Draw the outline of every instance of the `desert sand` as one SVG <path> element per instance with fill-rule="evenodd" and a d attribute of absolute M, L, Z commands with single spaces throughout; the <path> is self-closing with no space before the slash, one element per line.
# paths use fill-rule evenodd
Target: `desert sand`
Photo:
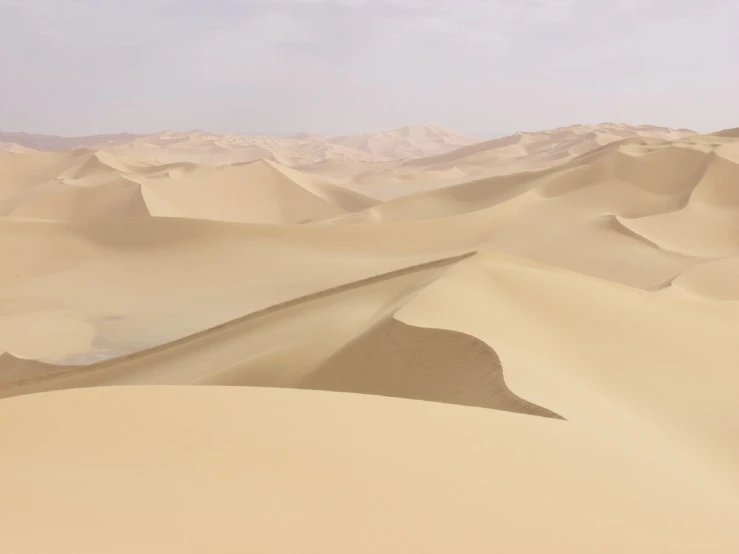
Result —
<path fill-rule="evenodd" d="M 103 140 L 2 138 L 19 146 L 0 151 L 0 464 L 2 468 L 0 551 L 18 553 L 394 552 L 401 553 L 733 553 L 739 551 L 739 402 L 739 348 L 739 132 L 731 129 L 706 135 L 658 127 L 600 124 L 527 133 L 481 142 L 430 126 L 357 137 L 296 137 L 231 144 L 228 157 L 212 149 L 229 138 L 200 132 L 152 136 L 114 135 Z"/>
<path fill-rule="evenodd" d="M 302 133 L 290 136 L 229 135 L 209 133 L 201 130 L 186 131 L 164 131 L 159 133 L 140 135 L 126 133 L 80 137 L 65 137 L 22 133 L 0 132 L 0 150 L 24 151 L 28 150 L 57 151 L 80 149 L 102 150 L 119 155 L 151 159 L 159 164 L 185 161 L 218 165 L 264 160 L 274 161 L 287 165 L 305 165 L 325 161 L 334 163 L 349 162 L 368 162 L 373 163 L 406 160 L 444 154 L 480 141 L 457 132 L 429 125 L 417 125 L 393 130 L 349 136 L 337 136 Z"/>

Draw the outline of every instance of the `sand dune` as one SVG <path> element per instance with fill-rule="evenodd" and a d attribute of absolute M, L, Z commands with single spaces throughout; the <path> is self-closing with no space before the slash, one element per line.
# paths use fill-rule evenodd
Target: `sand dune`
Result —
<path fill-rule="evenodd" d="M 258 223 L 295 223 L 334 216 L 349 211 L 356 211 L 372 206 L 377 202 L 359 194 L 333 185 L 267 161 L 259 161 L 250 163 L 190 172 L 179 178 L 148 180 L 144 186 L 144 197 L 152 215 Z"/>
<path fill-rule="evenodd" d="M 25 147 L 17 143 L 0 141 L 0 152 L 5 151 L 15 153 L 22 153 L 33 152 L 35 149 Z"/>
<path fill-rule="evenodd" d="M 524 261 L 487 253 L 419 265 L 331 289 L 266 309 L 179 340 L 119 358 L 88 365 L 57 368 L 47 374 L 3 383 L 0 393 L 6 396 L 66 388 L 134 384 L 211 384 L 311 388 L 423 399 L 562 417 L 586 425 L 606 424 L 638 438 L 633 419 L 646 429 L 659 429 L 661 438 L 690 458 L 711 468 L 713 475 L 722 475 L 739 494 L 739 451 L 733 448 L 725 423 L 739 418 L 733 398 L 739 379 L 733 369 L 739 362 L 732 340 L 739 321 L 739 311 L 732 305 L 667 298 Z M 405 328 L 391 318 L 416 326 L 445 329 L 475 337 L 493 349 L 485 365 L 471 366 L 464 361 L 471 349 L 468 337 L 466 349 L 446 348 L 447 360 L 438 354 L 424 364 L 417 354 L 406 358 L 414 340 L 419 351 L 442 339 L 443 332 L 421 333 Z M 701 397 L 695 397 L 695 371 L 706 349 L 712 362 L 703 366 Z M 641 308 L 639 325 L 635 324 L 632 313 Z M 624 343 L 641 352 L 638 361 Z M 566 340 L 568 336 L 581 337 L 587 343 Z M 5 362 L 18 367 L 19 361 L 11 358 Z M 692 350 L 692 343 L 703 345 L 700 351 Z M 560 321 L 556 331 L 551 328 L 551 321 Z M 508 385 L 501 383 L 501 366 Z"/>
<path fill-rule="evenodd" d="M 298 223 L 365 209 L 376 204 L 375 200 L 332 183 L 330 179 L 303 174 L 297 170 L 264 160 L 221 167 L 192 164 L 169 164 L 162 166 L 146 160 L 136 160 L 103 152 L 80 150 L 68 153 L 47 153 L 27 155 L 7 154 L 3 162 L 4 169 L 0 174 L 0 215 L 67 221 L 103 220 L 112 217 L 140 217 L 144 216 L 181 217 L 238 222 L 265 223 Z"/>
<path fill-rule="evenodd" d="M 533 158 L 542 165 L 551 165 L 551 162 L 564 161 L 607 144 L 637 137 L 654 138 L 662 140 L 672 140 L 693 135 L 693 131 L 684 129 L 680 130 L 650 126 L 633 126 L 622 124 L 605 123 L 598 125 L 577 125 L 545 131 L 519 133 L 506 137 L 483 142 L 459 149 L 451 153 L 409 162 L 410 167 L 438 167 L 451 163 L 455 165 L 487 165 L 496 161 L 508 161 L 514 158 Z"/>
<path fill-rule="evenodd" d="M 124 178 L 114 182 L 86 187 L 69 187 L 63 185 L 45 188 L 43 193 L 35 195 L 25 195 L 5 203 L 5 215 L 30 218 L 72 221 L 88 221 L 111 217 L 141 217 L 150 215 L 140 184 Z"/>
<path fill-rule="evenodd" d="M 79 139 L 76 150 L 64 150 L 65 139 L 17 137 L 55 152 L 0 152 L 0 442 L 0 463 L 8 476 L 0 493 L 0 550 L 11 552 L 291 552 L 427 552 L 729 553 L 739 550 L 739 449 L 736 445 L 739 352 L 734 345 L 739 321 L 739 136 L 732 130 L 699 136 L 683 130 L 603 124 L 516 135 L 476 144 L 436 127 L 418 127 L 358 137 L 299 136 L 258 141 L 193 132 L 142 137 L 129 135 Z M 235 151 L 264 159 L 233 164 Z"/>
<path fill-rule="evenodd" d="M 330 224 L 392 223 L 436 220 L 440 226 L 448 225 L 451 218 L 460 226 L 487 219 L 490 235 L 483 247 L 490 250 L 506 252 L 646 289 L 660 286 L 695 264 L 737 253 L 737 215 L 733 184 L 739 177 L 739 142 L 727 137 L 695 136 L 674 140 L 633 138 L 607 145 L 551 169 L 473 180 L 457 185 L 390 200 L 363 211 L 328 220 Z"/>
<path fill-rule="evenodd" d="M 23 148 L 47 151 L 75 150 L 80 148 L 109 151 L 117 155 L 154 159 L 159 163 L 189 161 L 216 165 L 248 162 L 263 159 L 289 165 L 309 164 L 327 160 L 338 162 L 345 161 L 377 162 L 403 160 L 444 153 L 478 141 L 459 133 L 427 124 L 393 130 L 353 136 L 334 136 L 303 133 L 288 137 L 275 137 L 251 135 L 221 135 L 198 130 L 186 132 L 167 131 L 146 135 L 121 134 L 80 137 L 66 137 L 0 132 L 0 142 L 14 143 Z"/>
<path fill-rule="evenodd" d="M 682 480 L 645 460 L 613 448 L 607 441 L 592 439 L 563 422 L 518 415 L 364 396 L 285 390 L 218 388 L 114 388 L 30 396 L 0 402 L 3 468 L 15 478 L 7 482 L 0 503 L 6 530 L 0 537 L 2 549 L 22 554 L 47 550 L 161 553 L 248 550 L 279 553 L 296 549 L 309 552 L 524 552 L 703 552 L 723 554 L 739 547 L 733 504 L 690 480 Z"/>
<path fill-rule="evenodd" d="M 0 387 L 0 395 L 19 394 L 64 388 L 124 384 L 209 384 L 251 386 L 281 386 L 385 395 L 495 408 L 556 417 L 552 412 L 524 402 L 507 390 L 496 355 L 482 343 L 451 333 L 410 328 L 392 319 L 392 314 L 440 274 L 439 270 L 462 258 L 455 258 L 412 267 L 325 291 L 272 307 L 183 339 L 124 357 L 82 366 L 50 366 L 44 375 L 34 370 L 31 378 L 10 380 Z M 5 363 L 17 369 L 24 361 L 9 356 Z M 7 372 L 0 365 L 0 375 Z"/>
<path fill-rule="evenodd" d="M 735 128 L 727 129 L 713 133 L 712 132 L 712 136 L 715 136 L 731 138 L 739 138 L 739 128 Z"/>
<path fill-rule="evenodd" d="M 144 149 L 123 148 L 119 143 L 128 134 L 112 140 L 116 148 L 106 148 L 106 142 L 96 145 L 104 150 L 81 149 L 70 151 L 26 154 L 0 153 L 0 215 L 64 220 L 89 219 L 97 214 L 83 207 L 93 198 L 105 198 L 106 208 L 96 215 L 100 218 L 140 216 L 145 215 L 210 219 L 225 221 L 259 223 L 296 223 L 329 218 L 370 208 L 388 196 L 381 189 L 392 188 L 391 197 L 423 189 L 462 184 L 472 191 L 471 181 L 486 184 L 491 175 L 511 172 L 501 169 L 500 163 L 510 164 L 516 159 L 515 171 L 536 169 L 565 161 L 575 155 L 624 136 L 679 136 L 686 133 L 672 130 L 606 125 L 594 127 L 576 127 L 540 133 L 523 134 L 459 149 L 448 154 L 399 165 L 369 164 L 358 169 L 335 164 L 300 170 L 278 163 L 295 164 L 284 156 L 260 152 L 261 161 L 219 167 L 201 164 L 200 153 L 207 149 L 196 138 L 166 135 L 158 138 L 163 149 L 185 141 L 195 154 L 163 156 Z M 441 144 L 456 145 L 440 128 L 410 128 L 363 139 L 400 148 L 403 141 L 427 136 Z M 96 192 L 75 190 L 96 185 L 106 187 Z M 520 151 L 503 153 L 513 143 Z M 83 140 L 80 144 L 93 145 L 93 140 Z M 552 162 L 540 163 L 543 155 Z M 519 172 L 512 180 L 522 180 Z M 386 147 L 366 146 L 371 150 Z M 142 187 L 136 193 L 136 182 Z"/>
<path fill-rule="evenodd" d="M 570 422 L 602 429 L 609 425 L 637 441 L 640 433 L 656 432 L 659 440 L 671 444 L 685 456 L 706 467 L 706 474 L 727 481 L 724 485 L 739 493 L 739 452 L 729 437 L 732 428 L 725 423 L 739 419 L 739 410 L 731 398 L 739 383 L 739 376 L 733 369 L 739 362 L 739 358 L 730 338 L 739 324 L 739 311 L 735 305 L 668 298 L 515 258 L 487 254 L 456 266 L 395 314 L 398 319 L 409 324 L 453 330 L 474 336 L 490 345 L 500 357 L 509 388 L 515 393 L 559 414 Z M 494 306 L 496 310 L 480 310 L 479 305 Z"/>
<path fill-rule="evenodd" d="M 643 138 L 657 141 L 674 140 L 695 135 L 694 131 L 647 126 L 634 126 L 622 124 L 604 123 L 597 125 L 578 125 L 545 131 L 517 133 L 513 135 L 478 143 L 435 156 L 421 158 L 383 168 L 366 167 L 364 171 L 352 170 L 354 178 L 351 184 L 357 190 L 384 200 L 432 189 L 450 186 L 474 179 L 545 169 L 561 164 L 606 145 L 628 139 Z"/>
<path fill-rule="evenodd" d="M 130 352 L 186 336 L 280 302 L 402 268 L 468 252 L 486 237 L 485 229 L 467 225 L 448 229 L 443 237 L 434 233 L 435 225 L 411 225 L 399 236 L 395 229 L 382 226 L 352 226 L 337 234 L 333 226 L 309 226 L 249 225 L 169 218 L 119 219 L 86 223 L 64 223 L 0 218 L 0 256 L 5 262 L 0 268 L 0 314 L 0 348 L 21 356 L 58 362 L 90 353 L 97 354 Z M 48 335 L 41 329 L 58 328 L 57 334 Z M 38 333 L 44 333 L 45 341 L 37 341 Z"/>

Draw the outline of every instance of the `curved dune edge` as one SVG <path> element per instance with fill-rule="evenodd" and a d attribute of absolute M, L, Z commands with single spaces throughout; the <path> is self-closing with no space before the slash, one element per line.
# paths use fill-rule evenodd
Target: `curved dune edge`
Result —
<path fill-rule="evenodd" d="M 703 263 L 692 267 L 678 275 L 663 287 L 661 294 L 687 295 L 691 298 L 720 302 L 739 302 L 739 255 Z"/>
<path fill-rule="evenodd" d="M 356 338 L 326 361 L 299 383 L 296 388 L 369 394 L 430 401 L 501 410 L 515 413 L 562 419 L 558 414 L 520 398 L 509 390 L 504 380 L 504 371 L 498 356 L 487 344 L 467 334 L 445 330 L 414 327 L 390 318 Z"/>
<path fill-rule="evenodd" d="M 64 370 L 64 366 L 52 364 L 37 360 L 23 358 L 15 355 L 9 352 L 4 352 L 0 354 L 0 386 L 4 383 L 11 383 L 24 380 L 37 378 Z"/>
<path fill-rule="evenodd" d="M 380 203 L 350 189 L 351 180 L 282 166 L 272 161 L 259 161 L 220 168 L 194 165 L 186 170 L 172 164 L 162 166 L 108 153 L 85 151 L 47 155 L 28 154 L 28 164 L 14 161 L 9 182 L 2 185 L 14 194 L 29 188 L 26 205 L 11 194 L 0 211 L 36 212 L 38 216 L 76 220 L 149 214 L 169 218 L 218 219 L 265 224 L 313 223 L 305 226 L 283 225 L 311 235 L 318 230 L 340 241 L 345 233 L 410 243 L 421 229 L 444 240 L 462 231 L 480 236 L 473 247 L 501 251 L 651 290 L 677 276 L 697 262 L 739 254 L 736 182 L 739 172 L 736 138 L 707 135 L 681 137 L 683 133 L 658 133 L 660 138 L 628 138 L 596 148 L 549 169 L 495 176 L 469 173 L 462 183 Z M 626 229 L 593 227 L 592 222 L 604 216 L 614 217 Z M 62 186 L 63 194 L 47 181 L 63 173 L 72 184 Z M 573 137 L 582 139 L 593 130 L 581 129 Z M 415 177 L 423 182 L 426 169 L 420 166 Z M 118 189 L 132 178 L 138 185 L 128 182 L 129 190 Z M 91 209 L 98 201 L 106 210 Z M 606 134 L 619 133 L 626 130 L 613 128 Z M 23 155 L 14 155 L 11 160 L 21 160 Z"/>
<path fill-rule="evenodd" d="M 366 210 L 332 218 L 321 223 L 331 225 L 392 227 L 404 223 L 469 226 L 484 224 L 489 237 L 479 248 L 504 252 L 652 291 L 695 265 L 739 253 L 738 197 L 734 183 L 739 177 L 739 142 L 731 138 L 695 135 L 671 140 L 632 138 L 602 146 L 555 167 L 537 171 L 485 177 L 470 177 L 469 181 L 389 200 Z"/>
<path fill-rule="evenodd" d="M 126 353 L 187 336 L 281 302 L 404 267 L 472 251 L 484 235 L 483 229 L 467 225 L 445 229 L 443 234 L 435 233 L 435 225 L 408 225 L 399 236 L 394 229 L 370 226 L 339 231 L 325 227 L 254 225 L 168 218 L 115 219 L 91 223 L 68 223 L 0 218 L 0 321 L 0 352 L 6 350 L 23 357 L 68 364 L 90 350 L 89 340 L 94 340 L 93 352 Z M 90 329 L 92 336 L 81 345 L 64 339 L 71 324 Z M 44 342 L 35 339 L 43 330 Z M 64 315 L 64 326 L 55 314 Z"/>
<path fill-rule="evenodd" d="M 731 128 L 716 132 L 710 134 L 712 136 L 730 138 L 739 138 L 739 128 Z"/>
<path fill-rule="evenodd" d="M 739 302 L 739 141 L 731 136 L 695 136 L 673 140 L 636 138 L 596 148 L 603 137 L 585 130 L 586 155 L 567 139 L 546 152 L 546 167 L 521 163 L 530 172 L 495 177 L 496 157 L 525 155 L 533 143 L 526 137 L 436 164 L 390 164 L 373 168 L 294 170 L 264 160 L 221 169 L 194 164 L 155 165 L 108 153 L 16 154 L 0 181 L 0 217 L 0 353 L 0 369 L 0 465 L 6 478 L 0 489 L 0 552 L 34 553 L 305 552 L 443 552 L 721 554 L 739 552 L 738 348 Z M 67 360 L 80 352 L 130 352 L 154 344 L 161 346 L 86 366 L 60 366 L 33 360 Z M 379 203 L 366 195 L 374 186 L 427 192 Z M 12 168 L 25 155 L 30 165 Z"/>
<path fill-rule="evenodd" d="M 12 358 L 0 359 L 0 397 L 47 390 L 110 385 L 181 384 L 288 387 L 373 394 L 483 407 L 557 418 L 557 414 L 517 397 L 505 385 L 500 361 L 494 351 L 477 339 L 454 332 L 411 327 L 392 319 L 392 313 L 448 267 L 466 258 L 462 256 L 408 268 L 297 299 L 170 343 L 118 358 L 84 366 L 57 366 Z M 355 310 L 366 312 L 354 320 L 346 312 Z M 19 378 L 21 369 L 27 369 L 31 374 Z"/>
<path fill-rule="evenodd" d="M 115 182 L 90 186 L 60 185 L 46 192 L 39 193 L 36 198 L 27 201 L 5 215 L 13 217 L 41 219 L 56 221 L 73 221 L 84 222 L 123 217 L 130 218 L 148 217 L 152 215 L 144 198 L 140 184 L 124 177 Z"/>
<path fill-rule="evenodd" d="M 412 325 L 453 330 L 477 337 L 494 349 L 502 361 L 508 386 L 515 394 L 558 413 L 569 422 L 586 426 L 601 434 L 607 427 L 614 435 L 629 436 L 637 449 L 657 442 L 674 452 L 674 466 L 686 463 L 686 475 L 696 470 L 713 481 L 716 486 L 739 496 L 739 453 L 734 446 L 732 424 L 739 420 L 739 409 L 733 395 L 739 386 L 739 355 L 733 339 L 739 326 L 739 312 L 734 304 L 698 302 L 668 297 L 507 256 L 482 253 L 451 268 L 396 312 L 395 318 Z"/>
<path fill-rule="evenodd" d="M 735 518 L 737 505 L 704 489 L 696 481 L 679 479 L 621 448 L 580 433 L 574 425 L 502 412 L 370 396 L 309 391 L 224 387 L 111 387 L 37 394 L 0 402 L 0 455 L 6 477 L 0 502 L 4 525 L 0 549 L 17 554 L 35 554 L 48 551 L 165 554 L 248 551 L 264 553 L 307 552 L 343 553 L 560 552 L 723 554 L 739 550 L 739 535 Z"/>
<path fill-rule="evenodd" d="M 92 221 L 115 217 L 186 217 L 221 221 L 283 224 L 330 217 L 365 209 L 378 202 L 367 196 L 338 186 L 329 179 L 304 173 L 267 160 L 258 160 L 219 167 L 185 163 L 153 165 L 151 161 L 135 160 L 126 156 L 97 151 L 81 150 L 23 157 L 3 157 L 0 161 L 3 170 L 0 176 L 0 215 L 67 221 Z"/>
<path fill-rule="evenodd" d="M 118 377 L 126 379 L 132 372 L 132 368 L 148 370 L 155 362 L 167 366 L 171 357 L 182 363 L 207 346 L 211 346 L 210 351 L 219 351 L 223 346 L 224 338 L 241 347 L 240 341 L 254 335 L 245 331 L 261 327 L 269 327 L 278 331 L 283 322 L 292 315 L 305 315 L 310 325 L 317 322 L 310 317 L 316 314 L 321 321 L 320 307 L 339 307 L 338 315 L 343 315 L 343 308 L 336 302 L 354 294 L 359 296 L 360 300 L 370 300 L 374 291 L 377 298 L 374 302 L 368 302 L 368 310 L 359 320 L 359 324 L 368 326 L 405 296 L 412 294 L 431 277 L 437 274 L 444 267 L 472 255 L 468 254 L 415 265 L 306 295 L 274 305 L 239 318 L 188 336 L 167 343 L 118 358 L 88 365 L 62 366 L 66 370 L 0 386 L 0 392 L 20 387 L 42 385 L 43 381 L 63 379 L 75 382 L 79 378 L 90 378 L 94 384 L 99 379 L 105 381 Z M 183 384 L 206 377 L 198 363 L 191 363 L 193 371 L 183 378 L 181 371 L 173 373 L 181 378 Z M 231 363 L 241 361 L 239 356 L 223 365 L 228 368 Z M 370 298 L 366 299 L 363 294 L 369 289 Z M 218 372 L 218 368 L 211 368 L 204 371 Z M 85 386 L 72 383 L 70 387 Z M 276 338 L 269 334 L 268 339 Z M 100 384 L 118 384 L 104 382 Z"/>

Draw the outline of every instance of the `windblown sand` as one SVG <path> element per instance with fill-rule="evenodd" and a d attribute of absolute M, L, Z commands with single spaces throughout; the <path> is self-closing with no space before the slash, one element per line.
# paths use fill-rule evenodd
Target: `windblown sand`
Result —
<path fill-rule="evenodd" d="M 8 148 L 0 156 L 0 551 L 16 554 L 275 552 L 356 553 L 527 553 L 732 554 L 739 551 L 739 347 L 739 133 L 732 129 L 710 135 L 610 125 L 521 134 L 408 161 L 331 161 L 293 167 L 272 159 L 210 166 L 194 160 L 160 162 L 133 149 L 48 151 Z"/>

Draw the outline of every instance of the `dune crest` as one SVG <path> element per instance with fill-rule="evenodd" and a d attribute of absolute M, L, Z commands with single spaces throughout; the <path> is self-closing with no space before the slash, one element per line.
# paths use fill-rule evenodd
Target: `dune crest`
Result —
<path fill-rule="evenodd" d="M 420 126 L 358 136 L 235 137 L 196 131 L 72 139 L 1 135 L 0 140 L 39 147 L 35 152 L 0 151 L 0 460 L 7 477 L 0 495 L 0 551 L 27 554 L 45 551 L 162 554 L 188 552 L 389 552 L 716 553 L 739 552 L 739 450 L 736 445 L 739 350 L 739 138 L 733 130 L 706 135 L 650 126 L 599 124 L 529 132 L 481 142 L 436 127 Z"/>
<path fill-rule="evenodd" d="M 189 161 L 211 164 L 230 164 L 264 159 L 290 165 L 309 164 L 327 160 L 334 161 L 376 162 L 402 160 L 443 153 L 478 141 L 457 132 L 428 125 L 418 125 L 394 130 L 351 136 L 336 136 L 305 133 L 285 137 L 217 134 L 198 130 L 184 132 L 168 131 L 146 135 L 119 134 L 82 137 L 66 137 L 0 132 L 0 144 L 9 143 L 15 150 L 26 149 L 49 151 L 61 151 L 81 148 L 110 151 L 115 154 L 156 159 L 158 163 Z"/>

